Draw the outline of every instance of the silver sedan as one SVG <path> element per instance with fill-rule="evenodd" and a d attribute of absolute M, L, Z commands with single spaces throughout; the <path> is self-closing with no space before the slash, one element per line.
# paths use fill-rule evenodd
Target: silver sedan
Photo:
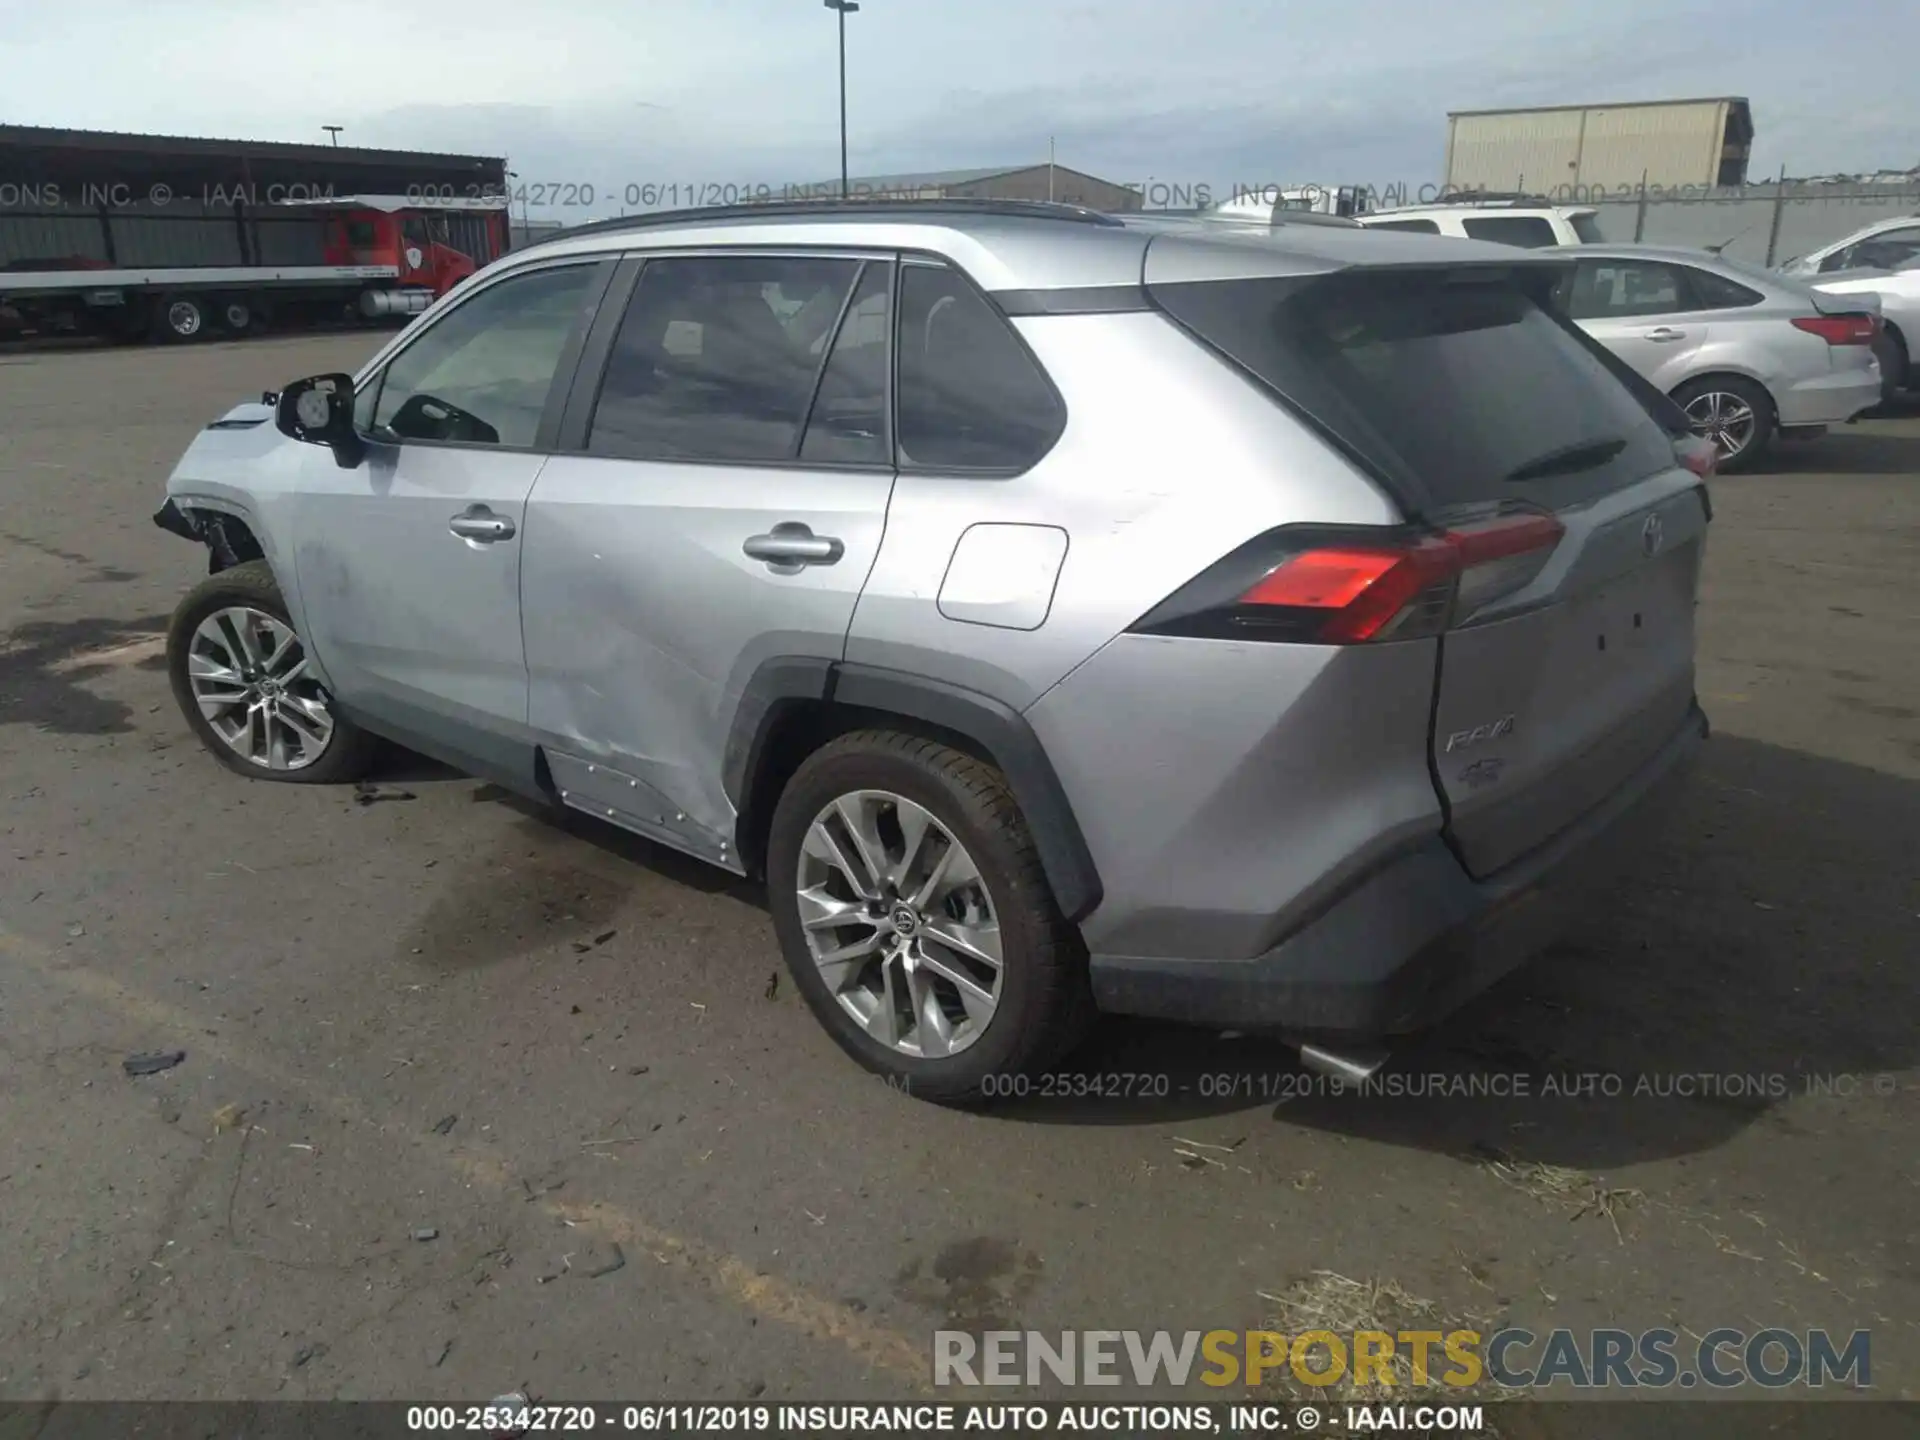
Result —
<path fill-rule="evenodd" d="M 1586 332 L 1681 405 L 1698 433 L 1715 442 L 1723 473 L 1754 466 L 1777 435 L 1816 435 L 1830 425 L 1848 422 L 1882 399 L 1882 375 L 1874 349 L 1880 330 L 1879 300 L 1868 293 L 1837 295 L 1816 291 L 1802 281 L 1696 250 L 1638 245 L 1581 246 L 1572 272 L 1560 285 L 1563 309 Z"/>

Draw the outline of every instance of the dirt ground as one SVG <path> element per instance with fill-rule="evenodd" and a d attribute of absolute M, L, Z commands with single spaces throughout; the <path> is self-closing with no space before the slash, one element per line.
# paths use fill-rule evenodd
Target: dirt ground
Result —
<path fill-rule="evenodd" d="M 203 556 L 150 524 L 168 469 L 200 424 L 267 385 L 355 363 L 371 342 L 343 335 L 186 349 L 0 353 L 0 1215 L 0 1398 L 484 1398 L 517 1387 L 547 1399 L 883 1399 L 926 1388 L 933 1329 L 1239 1329 L 1358 1312 L 1484 1326 L 1871 1330 L 1875 1392 L 1920 1399 L 1920 645 L 1920 412 L 1869 421 L 1785 452 L 1763 474 L 1719 480 L 1702 613 L 1699 689 L 1716 731 L 1674 823 L 1583 935 L 1515 977 L 1397 1064 L 1407 1077 L 1527 1076 L 1529 1096 L 1314 1096 L 1276 1043 L 1109 1021 L 1076 1069 L 1171 1077 L 1165 1098 L 1032 1098 L 982 1115 L 930 1108 L 865 1077 L 841 1056 L 792 992 L 754 889 L 610 830 L 539 814 L 479 783 L 396 754 L 371 805 L 344 790 L 251 784 L 219 768 L 191 739 L 167 692 L 157 637 Z M 174 1049 L 184 1063 L 132 1079 L 125 1056 Z"/>

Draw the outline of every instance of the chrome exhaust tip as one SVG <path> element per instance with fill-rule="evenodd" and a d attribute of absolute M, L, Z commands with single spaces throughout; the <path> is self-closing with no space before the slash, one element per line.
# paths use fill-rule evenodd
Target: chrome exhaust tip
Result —
<path fill-rule="evenodd" d="M 1299 1057 L 1302 1064 L 1311 1071 L 1357 1088 L 1363 1085 L 1382 1069 L 1390 1057 L 1385 1049 L 1338 1052 L 1320 1044 L 1302 1043 L 1299 1047 Z"/>

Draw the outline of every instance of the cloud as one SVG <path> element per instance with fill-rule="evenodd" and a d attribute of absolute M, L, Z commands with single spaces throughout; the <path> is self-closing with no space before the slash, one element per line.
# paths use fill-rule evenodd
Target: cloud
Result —
<path fill-rule="evenodd" d="M 1911 114 L 1911 57 L 1920 51 L 1920 7 L 1877 0 L 1825 0 L 1815 26 L 1800 0 L 1614 0 L 1608 5 L 1558 8 L 1507 0 L 1451 8 L 1423 0 L 1112 0 L 1097 4 L 1000 0 L 869 0 L 847 26 L 851 165 L 862 173 L 1041 162 L 1052 137 L 1060 163 L 1122 181 L 1426 183 L 1441 178 L 1447 110 L 1726 94 L 1750 96 L 1757 121 L 1754 173 L 1906 166 L 1920 160 Z M 319 141 L 321 124 L 343 124 L 343 142 L 508 156 L 522 177 L 617 194 L 630 184 L 802 182 L 834 175 L 838 161 L 837 32 L 832 16 L 807 0 L 550 0 L 464 0 L 456 15 L 379 0 L 333 0 L 321 11 L 238 0 L 0 0 L 9 120 L 56 125 Z"/>

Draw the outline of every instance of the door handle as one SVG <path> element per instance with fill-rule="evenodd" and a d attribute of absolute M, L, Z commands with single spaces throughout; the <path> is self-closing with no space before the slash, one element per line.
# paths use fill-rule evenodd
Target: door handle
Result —
<path fill-rule="evenodd" d="M 1645 339 L 1656 342 L 1668 342 L 1677 341 L 1685 338 L 1685 331 L 1664 326 L 1660 326 L 1643 333 Z"/>
<path fill-rule="evenodd" d="M 475 505 L 452 517 L 449 522 L 449 532 L 460 538 L 478 544 L 488 544 L 511 538 L 517 531 L 512 519 L 496 514 L 484 505 Z"/>
<path fill-rule="evenodd" d="M 743 543 L 743 550 L 749 557 L 764 561 L 774 573 L 792 574 L 809 565 L 829 565 L 837 562 L 844 553 L 844 545 L 837 537 L 815 536 L 806 524 L 795 522 L 784 522 L 774 526 L 771 532 L 750 537 Z"/>

